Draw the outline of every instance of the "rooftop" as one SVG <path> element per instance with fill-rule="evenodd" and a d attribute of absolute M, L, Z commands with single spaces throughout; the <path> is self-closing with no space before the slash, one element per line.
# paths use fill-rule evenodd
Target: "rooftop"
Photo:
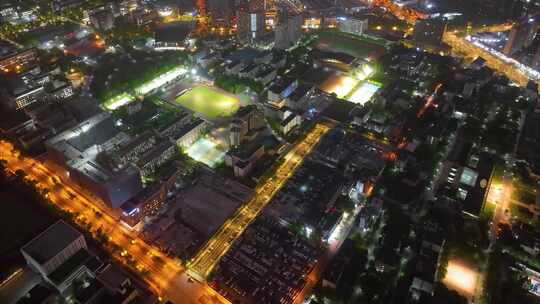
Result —
<path fill-rule="evenodd" d="M 21 250 L 26 253 L 35 260 L 40 263 L 45 263 L 78 238 L 82 236 L 82 234 L 62 220 L 60 220 L 48 228 L 23 247 Z"/>
<path fill-rule="evenodd" d="M 48 276 L 54 283 L 59 284 L 63 283 L 69 276 L 75 272 L 87 262 L 93 259 L 89 252 L 85 249 L 81 249 L 72 256 L 50 274 Z"/>

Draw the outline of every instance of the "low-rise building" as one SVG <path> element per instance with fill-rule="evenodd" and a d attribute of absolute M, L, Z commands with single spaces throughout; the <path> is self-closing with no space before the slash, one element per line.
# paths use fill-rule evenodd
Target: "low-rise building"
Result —
<path fill-rule="evenodd" d="M 234 60 L 229 62 L 225 65 L 225 74 L 237 74 L 247 65 L 245 62 L 238 60 Z"/>
<path fill-rule="evenodd" d="M 280 78 L 274 82 L 272 86 L 268 90 L 268 100 L 271 102 L 278 102 L 286 98 L 297 88 L 299 83 L 297 79 L 287 78 Z"/>
<path fill-rule="evenodd" d="M 137 161 L 137 166 L 141 172 L 141 176 L 146 176 L 152 173 L 160 166 L 167 161 L 177 153 L 177 146 L 171 142 L 167 140 L 167 141 L 162 142 L 146 153 Z"/>
<path fill-rule="evenodd" d="M 260 68 L 258 73 L 254 76 L 254 79 L 259 82 L 266 86 L 268 84 L 273 81 L 276 78 L 277 74 L 277 70 L 274 68 L 269 66 L 265 66 L 267 67 Z"/>
<path fill-rule="evenodd" d="M 285 99 L 285 103 L 288 108 L 304 112 L 308 107 L 310 98 L 315 91 L 315 86 L 308 84 L 301 84 Z"/>
<path fill-rule="evenodd" d="M 139 225 L 144 217 L 153 215 L 157 213 L 176 189 L 180 186 L 181 181 L 181 177 L 185 170 L 182 169 L 175 165 L 165 169 L 166 171 L 161 174 L 157 180 L 145 188 L 134 197 L 121 206 L 122 214 L 122 220 L 130 226 L 138 230 L 140 228 Z"/>
<path fill-rule="evenodd" d="M 81 249 L 86 249 L 87 245 L 83 235 L 74 228 L 61 220 L 52 225 L 21 248 L 21 252 L 27 263 L 30 268 L 35 271 L 46 277 L 53 272 Z"/>
<path fill-rule="evenodd" d="M 203 120 L 199 118 L 195 118 L 194 120 L 184 126 L 172 135 L 171 139 L 176 143 L 178 147 L 187 148 L 193 144 L 197 140 L 202 136 L 203 136 L 206 131 L 208 127 L 208 123 Z"/>
<path fill-rule="evenodd" d="M 6 87 L 2 90 L 2 94 L 4 105 L 12 109 L 21 109 L 25 107 L 38 101 L 45 91 L 43 86 L 29 86 L 22 82 L 18 82 Z"/>
<path fill-rule="evenodd" d="M 23 71 L 25 66 L 29 66 L 34 64 L 37 58 L 37 52 L 35 48 L 29 48 L 22 50 L 15 50 L 12 52 L 5 55 L 0 58 L 0 70 L 7 72 L 19 72 Z"/>

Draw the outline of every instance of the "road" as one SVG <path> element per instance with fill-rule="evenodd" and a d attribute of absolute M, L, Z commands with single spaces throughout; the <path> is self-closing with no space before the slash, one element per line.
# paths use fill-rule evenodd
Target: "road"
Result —
<path fill-rule="evenodd" d="M 227 220 L 217 233 L 214 235 L 192 260 L 189 264 L 189 273 L 200 280 L 205 280 L 213 268 L 224 254 L 227 252 L 230 246 L 242 233 L 252 220 L 254 220 L 257 216 L 301 164 L 305 156 L 309 154 L 326 132 L 330 130 L 329 126 L 322 124 L 317 124 L 306 136 L 302 141 L 298 143 L 284 156 L 283 161 L 276 170 L 275 174 L 263 184 L 258 186 L 255 190 L 256 194 L 254 198 L 248 202 L 236 212 L 234 216 Z"/>
<path fill-rule="evenodd" d="M 452 32 L 446 31 L 443 37 L 443 42 L 451 46 L 453 53 L 470 59 L 474 59 L 478 57 L 483 57 L 486 61 L 486 65 L 497 72 L 506 76 L 512 81 L 524 87 L 528 82 L 529 78 L 525 73 L 521 71 L 513 64 L 507 63 L 500 58 L 475 45 L 464 38 L 458 36 Z M 421 18 L 420 13 L 404 6 L 402 7 L 395 5 L 392 1 L 386 0 L 373 0 L 373 4 L 384 8 L 398 18 L 407 22 L 412 25 L 415 23 L 416 19 Z M 487 31 L 506 30 L 513 25 L 509 24 L 501 24 L 499 25 L 486 26 L 478 31 Z"/>
<path fill-rule="evenodd" d="M 126 262 L 126 257 L 131 256 L 134 262 L 131 268 L 137 271 L 144 272 L 141 277 L 157 295 L 178 304 L 183 303 L 229 303 L 205 284 L 194 282 L 189 282 L 184 268 L 175 260 L 167 256 L 154 247 L 147 244 L 137 236 L 135 232 L 130 230 L 96 204 L 85 194 L 61 180 L 59 176 L 41 163 L 31 158 L 21 158 L 10 142 L 0 141 L 0 159 L 6 159 L 8 170 L 14 172 L 20 169 L 26 173 L 28 178 L 36 180 L 39 187 L 49 189 L 49 199 L 60 209 L 77 214 L 76 221 L 80 222 L 85 221 L 91 224 L 90 232 L 96 237 L 96 231 L 99 227 L 109 236 L 109 243 L 114 243 L 121 248 L 120 252 L 113 250 L 107 246 L 112 256 L 129 267 Z M 200 299 L 207 299 L 205 302 Z"/>
<path fill-rule="evenodd" d="M 463 57 L 467 57 L 471 59 L 481 57 L 486 60 L 486 65 L 501 74 L 505 75 L 512 81 L 524 87 L 528 83 L 529 79 L 526 75 L 513 65 L 505 62 L 501 59 L 490 53 L 476 46 L 471 42 L 452 33 L 446 32 L 443 37 L 443 41 L 452 47 L 453 52 L 462 53 Z"/>
<path fill-rule="evenodd" d="M 495 243 L 498 232 L 498 224 L 505 223 L 508 221 L 508 215 L 506 210 L 509 210 L 512 199 L 512 175 L 509 169 L 505 169 L 500 180 L 492 181 L 489 188 L 486 204 L 496 204 L 490 227 L 490 248 Z"/>

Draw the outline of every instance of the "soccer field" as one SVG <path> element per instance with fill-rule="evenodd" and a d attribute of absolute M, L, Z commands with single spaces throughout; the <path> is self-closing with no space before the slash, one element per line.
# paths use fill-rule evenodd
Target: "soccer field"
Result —
<path fill-rule="evenodd" d="M 233 95 L 214 87 L 204 86 L 197 86 L 187 91 L 176 98 L 176 103 L 185 108 L 199 114 L 204 118 L 211 119 L 229 117 L 235 114 L 241 105 L 240 99 Z"/>

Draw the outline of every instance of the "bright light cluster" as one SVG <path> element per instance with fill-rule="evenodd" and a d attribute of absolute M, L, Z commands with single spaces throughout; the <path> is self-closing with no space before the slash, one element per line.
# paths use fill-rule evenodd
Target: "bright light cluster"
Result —
<path fill-rule="evenodd" d="M 150 92 L 155 89 L 160 87 L 180 76 L 186 73 L 188 71 L 182 67 L 178 67 L 170 71 L 155 78 L 147 83 L 144 84 L 135 90 L 137 94 L 144 95 Z"/>
<path fill-rule="evenodd" d="M 199 162 L 201 162 L 211 167 L 213 167 L 222 161 L 226 153 L 220 150 L 217 143 L 209 139 L 205 138 L 201 138 L 194 143 L 188 148 L 186 152 L 190 157 Z"/>
<path fill-rule="evenodd" d="M 523 64 L 512 58 L 508 57 L 504 54 L 483 44 L 467 35 L 466 40 L 470 42 L 476 46 L 486 51 L 500 59 L 504 62 L 513 66 L 526 75 L 526 76 L 535 80 L 540 80 L 540 72 L 530 67 Z"/>
<path fill-rule="evenodd" d="M 468 297 L 472 297 L 475 293 L 476 285 L 477 283 L 478 273 L 471 269 L 458 262 L 454 261 L 450 261 L 448 264 L 447 271 L 445 278 L 444 277 L 443 282 L 449 289 L 455 289 L 459 293 L 463 295 Z"/>

